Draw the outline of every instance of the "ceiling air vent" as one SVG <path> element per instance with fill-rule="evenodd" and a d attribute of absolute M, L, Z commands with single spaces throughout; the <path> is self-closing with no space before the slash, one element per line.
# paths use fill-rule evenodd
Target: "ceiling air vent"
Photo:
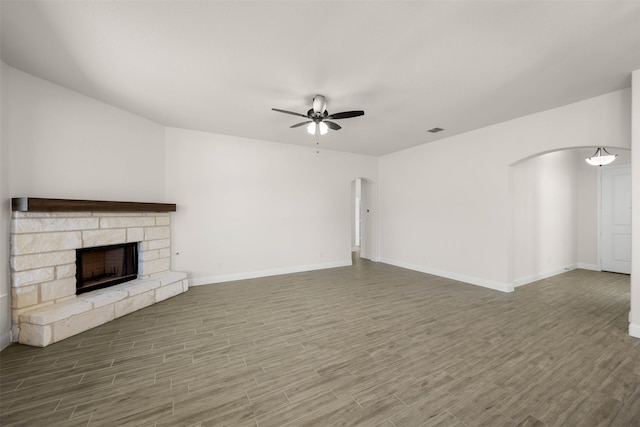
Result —
<path fill-rule="evenodd" d="M 444 129 L 437 127 L 435 127 L 429 130 L 428 131 L 428 132 L 433 133 L 437 133 L 443 131 Z"/>

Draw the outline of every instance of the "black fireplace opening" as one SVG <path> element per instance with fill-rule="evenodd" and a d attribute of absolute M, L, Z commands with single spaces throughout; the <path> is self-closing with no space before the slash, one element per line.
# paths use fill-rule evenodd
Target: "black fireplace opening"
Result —
<path fill-rule="evenodd" d="M 111 286 L 136 279 L 138 271 L 138 265 L 137 242 L 131 243 L 79 249 L 76 250 L 76 294 L 78 295 L 86 292 Z"/>

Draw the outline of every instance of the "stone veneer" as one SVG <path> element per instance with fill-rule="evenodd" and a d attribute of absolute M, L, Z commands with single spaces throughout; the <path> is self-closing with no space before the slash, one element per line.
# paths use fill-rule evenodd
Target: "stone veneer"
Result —
<path fill-rule="evenodd" d="M 185 273 L 170 271 L 170 255 L 171 237 L 169 213 L 146 212 L 121 213 L 101 212 L 64 212 L 46 213 L 13 211 L 11 223 L 11 239 L 10 264 L 11 272 L 13 337 L 21 343 L 43 347 L 186 291 L 188 287 Z M 138 279 L 76 296 L 76 249 L 124 243 L 138 242 Z"/>

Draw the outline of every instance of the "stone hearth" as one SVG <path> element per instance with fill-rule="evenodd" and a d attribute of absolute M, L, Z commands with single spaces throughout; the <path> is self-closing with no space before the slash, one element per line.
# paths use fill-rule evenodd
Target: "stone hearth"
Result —
<path fill-rule="evenodd" d="M 170 261 L 171 235 L 169 210 L 175 210 L 175 205 L 139 204 L 120 202 L 110 206 L 96 201 L 96 211 L 74 212 L 94 206 L 86 202 L 52 207 L 53 212 L 39 211 L 47 207 L 33 209 L 16 207 L 15 198 L 11 224 L 11 246 L 10 259 L 12 290 L 12 311 L 13 335 L 20 343 L 37 346 L 45 346 L 186 291 L 188 287 L 185 273 L 171 271 Z M 138 279 L 76 296 L 76 249 L 124 243 L 138 243 Z M 163 208 L 166 212 L 155 212 Z M 118 212 L 108 212 L 111 208 Z"/>

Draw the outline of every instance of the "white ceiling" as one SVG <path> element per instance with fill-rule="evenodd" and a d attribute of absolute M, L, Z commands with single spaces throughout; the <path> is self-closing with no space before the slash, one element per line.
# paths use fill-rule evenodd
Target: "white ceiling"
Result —
<path fill-rule="evenodd" d="M 268 1 L 1 1 L 1 57 L 11 66 L 137 114 L 164 125 L 313 147 L 319 140 L 305 132 L 305 128 L 288 129 L 301 118 L 271 111 L 272 107 L 306 113 L 316 92 L 327 97 L 329 113 L 358 109 L 365 109 L 365 116 L 337 121 L 344 128 L 319 138 L 320 148 L 376 155 L 380 155 L 584 99 L 630 86 L 630 72 L 640 68 L 640 2 L 634 1 Z M 426 132 L 435 126 L 447 129 L 437 135 Z"/>

